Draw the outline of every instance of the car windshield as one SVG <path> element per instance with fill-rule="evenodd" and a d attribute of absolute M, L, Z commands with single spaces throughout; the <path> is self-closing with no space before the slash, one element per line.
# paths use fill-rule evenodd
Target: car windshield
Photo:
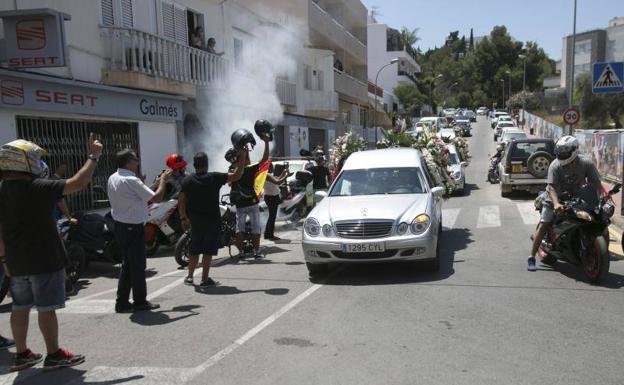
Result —
<path fill-rule="evenodd" d="M 368 169 L 346 170 L 342 172 L 331 191 L 329 195 L 337 197 L 342 196 L 383 195 L 404 194 L 410 194 L 423 193 L 424 191 L 420 176 L 420 171 L 418 167 L 404 167 L 402 168 L 382 168 Z"/>
<path fill-rule="evenodd" d="M 456 165 L 460 164 L 460 161 L 458 155 L 455 153 L 450 153 L 448 154 L 449 164 L 452 165 Z"/>

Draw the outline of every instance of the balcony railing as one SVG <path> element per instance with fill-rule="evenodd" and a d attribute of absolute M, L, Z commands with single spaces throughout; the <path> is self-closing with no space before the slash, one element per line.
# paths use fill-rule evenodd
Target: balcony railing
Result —
<path fill-rule="evenodd" d="M 207 85 L 223 81 L 227 77 L 230 66 L 228 61 L 220 56 L 201 50 L 193 48 L 170 39 L 133 29 L 118 27 L 102 27 L 103 33 L 108 39 L 110 60 L 109 65 L 111 70 L 135 72 L 162 78 L 199 85 Z"/>
<path fill-rule="evenodd" d="M 344 49 L 356 58 L 363 62 L 366 62 L 367 49 L 365 44 L 361 41 L 339 22 L 334 18 L 313 0 L 309 0 L 309 18 L 310 27 L 314 29 L 338 46 Z"/>
<path fill-rule="evenodd" d="M 367 103 L 368 99 L 368 91 L 367 84 L 341 71 L 334 69 L 334 84 L 336 92 L 347 96 L 363 104 Z"/>
<path fill-rule="evenodd" d="M 281 78 L 276 78 L 276 88 L 279 99 L 281 104 L 288 106 L 296 106 L 296 84 Z"/>

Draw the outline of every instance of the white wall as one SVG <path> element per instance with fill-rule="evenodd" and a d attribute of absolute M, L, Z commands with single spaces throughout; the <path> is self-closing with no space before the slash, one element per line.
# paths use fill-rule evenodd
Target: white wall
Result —
<path fill-rule="evenodd" d="M 299 156 L 300 149 L 309 149 L 309 132 L 307 127 L 291 126 L 287 128 L 289 135 L 289 151 L 291 156 Z"/>
<path fill-rule="evenodd" d="M 146 181 L 151 182 L 162 170 L 166 168 L 165 161 L 167 155 L 177 152 L 177 142 L 176 127 L 174 123 L 156 122 L 139 122 L 139 139 L 140 147 L 141 169 L 143 173 L 147 176 Z"/>
<path fill-rule="evenodd" d="M 624 61 L 624 24 L 620 24 L 618 25 L 607 29 L 607 38 L 606 57 L 606 61 Z"/>
<path fill-rule="evenodd" d="M 7 143 L 16 139 L 17 133 L 15 119 L 15 113 L 11 111 L 4 109 L 0 109 L 0 145 Z"/>

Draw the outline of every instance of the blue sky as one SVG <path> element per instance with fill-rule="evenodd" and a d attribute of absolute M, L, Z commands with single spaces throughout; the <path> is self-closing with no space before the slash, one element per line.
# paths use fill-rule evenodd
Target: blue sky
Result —
<path fill-rule="evenodd" d="M 376 5 L 380 14 L 378 21 L 397 28 L 405 25 L 410 28 L 420 28 L 419 35 L 422 40 L 416 44 L 424 50 L 442 45 L 449 31 L 457 30 L 469 37 L 470 28 L 474 28 L 475 37 L 488 34 L 495 25 L 505 25 L 513 37 L 521 41 L 536 41 L 554 60 L 561 59 L 562 37 L 572 33 L 574 0 L 399 0 L 362 0 L 369 10 Z M 577 31 L 582 31 L 606 27 L 610 19 L 617 16 L 624 16 L 624 0 L 578 0 Z"/>

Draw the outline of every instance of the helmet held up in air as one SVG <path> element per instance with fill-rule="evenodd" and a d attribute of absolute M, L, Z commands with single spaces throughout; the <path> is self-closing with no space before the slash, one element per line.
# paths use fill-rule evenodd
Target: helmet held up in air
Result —
<path fill-rule="evenodd" d="M 265 139 L 265 138 L 270 141 L 274 140 L 273 139 L 274 128 L 273 126 L 269 121 L 265 120 L 257 120 L 255 123 L 254 128 L 255 132 L 260 138 Z"/>
<path fill-rule="evenodd" d="M 230 163 L 235 163 L 238 159 L 238 152 L 233 148 L 231 148 L 226 152 L 225 157 L 226 161 Z"/>
<path fill-rule="evenodd" d="M 249 130 L 245 129 L 238 129 L 232 134 L 231 139 L 232 144 L 235 150 L 241 150 L 251 144 L 252 149 L 256 145 L 256 141 L 253 135 Z"/>

